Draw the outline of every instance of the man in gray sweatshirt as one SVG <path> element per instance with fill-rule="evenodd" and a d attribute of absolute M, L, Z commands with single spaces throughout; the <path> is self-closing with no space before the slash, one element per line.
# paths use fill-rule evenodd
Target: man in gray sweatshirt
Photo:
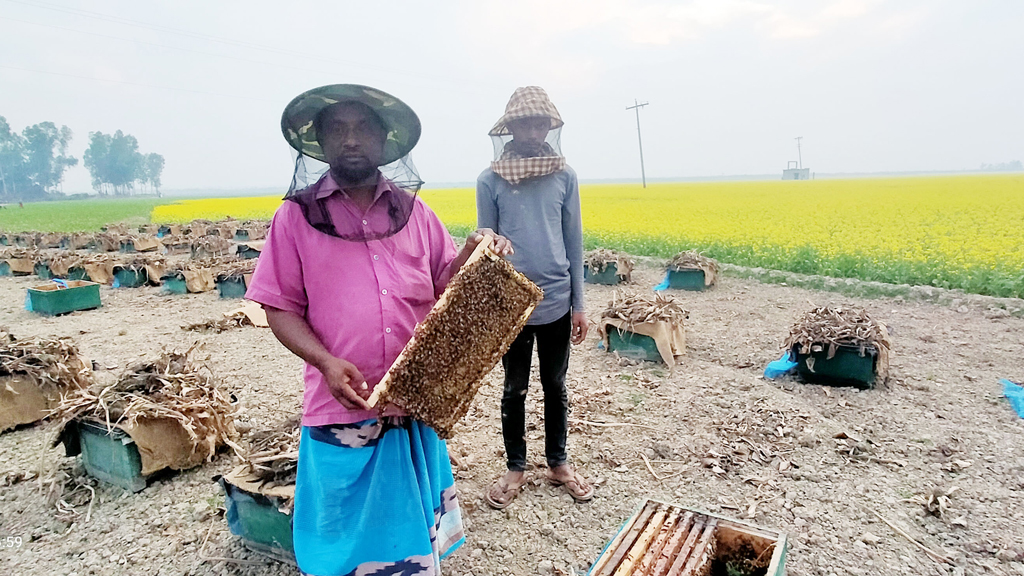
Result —
<path fill-rule="evenodd" d="M 542 88 L 531 86 L 516 89 L 503 115 L 489 133 L 495 141 L 495 162 L 477 178 L 477 202 L 478 226 L 490 228 L 509 239 L 515 252 L 507 257 L 514 267 L 543 289 L 545 297 L 502 359 L 505 375 L 501 412 L 508 471 L 489 490 L 484 497 L 493 508 L 504 508 L 510 504 L 526 481 L 525 405 L 534 345 L 536 340 L 544 399 L 545 444 L 549 481 L 564 488 L 577 501 L 591 500 L 595 489 L 569 464 L 566 451 L 568 400 L 565 382 L 571 344 L 581 344 L 588 331 L 583 299 L 583 257 L 581 211 L 577 177 L 560 153 L 559 140 L 562 119 Z"/>

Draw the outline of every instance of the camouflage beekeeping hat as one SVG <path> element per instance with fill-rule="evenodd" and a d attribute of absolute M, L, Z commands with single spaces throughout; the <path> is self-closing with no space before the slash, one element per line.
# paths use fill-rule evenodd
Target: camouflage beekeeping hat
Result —
<path fill-rule="evenodd" d="M 505 113 L 488 133 L 491 136 L 503 136 L 511 133 L 508 127 L 508 123 L 513 120 L 529 117 L 547 117 L 551 119 L 551 130 L 559 128 L 564 124 L 556 108 L 549 98 L 544 89 L 538 86 L 527 86 L 516 89 L 506 106 Z"/>
<path fill-rule="evenodd" d="M 294 98 L 285 108 L 281 121 L 282 131 L 289 144 L 300 153 L 326 163 L 314 126 L 314 120 L 318 113 L 328 106 L 345 101 L 355 101 L 369 106 L 382 120 L 388 132 L 384 148 L 383 164 L 390 164 L 407 155 L 417 143 L 421 133 L 421 124 L 415 112 L 402 101 L 382 91 L 366 86 L 351 84 L 334 84 L 311 89 Z"/>

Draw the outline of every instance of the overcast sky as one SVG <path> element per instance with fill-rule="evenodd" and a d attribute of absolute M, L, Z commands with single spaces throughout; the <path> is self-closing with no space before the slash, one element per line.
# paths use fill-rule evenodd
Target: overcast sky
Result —
<path fill-rule="evenodd" d="M 421 117 L 424 134 L 412 155 L 425 181 L 471 182 L 492 158 L 488 132 L 516 86 L 535 84 L 545 87 L 565 120 L 563 151 L 582 179 L 640 177 L 635 116 L 624 108 L 638 98 L 651 104 L 640 112 L 648 177 L 685 177 L 777 173 L 796 157 L 795 136 L 803 136 L 803 165 L 821 173 L 976 169 L 980 164 L 1024 160 L 1024 3 L 1020 0 L 703 0 L 683 2 L 607 0 L 322 1 L 256 2 L 250 1 L 0 0 L 0 112 L 16 130 L 46 119 L 74 130 L 73 154 L 81 160 L 90 132 L 123 130 L 138 137 L 142 151 L 165 155 L 164 188 L 286 187 L 291 175 L 291 155 L 278 126 L 286 102 L 306 89 L 329 83 L 360 83 L 380 88 L 409 103 Z M 80 164 L 66 175 L 65 192 L 89 190 L 89 175 Z"/>

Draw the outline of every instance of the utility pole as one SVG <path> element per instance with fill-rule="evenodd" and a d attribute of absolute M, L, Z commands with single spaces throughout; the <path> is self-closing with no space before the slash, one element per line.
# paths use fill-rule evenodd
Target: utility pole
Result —
<path fill-rule="evenodd" d="M 625 108 L 628 110 L 635 110 L 636 114 L 639 147 L 643 187 L 646 188 L 646 181 L 644 163 L 643 159 L 642 144 L 639 115 L 639 109 L 649 104 L 648 102 L 640 103 L 635 98 L 635 106 Z"/>
<path fill-rule="evenodd" d="M 797 144 L 798 152 L 798 167 L 802 169 L 801 141 L 802 137 L 803 136 L 799 137 L 795 138 Z"/>

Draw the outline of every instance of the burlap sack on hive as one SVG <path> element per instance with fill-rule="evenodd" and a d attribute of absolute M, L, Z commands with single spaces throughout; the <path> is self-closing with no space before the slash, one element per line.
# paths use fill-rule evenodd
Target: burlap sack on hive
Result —
<path fill-rule="evenodd" d="M 81 357 L 75 345 L 68 338 L 36 338 L 19 340 L 0 328 L 0 431 L 35 422 L 44 419 L 59 402 L 61 395 L 71 390 L 86 387 L 91 383 L 91 363 Z"/>
<path fill-rule="evenodd" d="M 166 353 L 154 360 L 139 363 L 127 369 L 115 385 L 99 389 L 80 389 L 62 399 L 54 415 L 60 422 L 60 434 L 56 443 L 64 442 L 69 456 L 77 454 L 77 438 L 68 433 L 68 424 L 78 419 L 86 419 L 126 432 L 138 446 L 142 464 L 142 474 L 147 475 L 165 468 L 180 470 L 191 468 L 213 459 L 218 449 L 226 445 L 240 454 L 241 449 L 236 442 L 239 436 L 233 425 L 234 406 L 227 391 L 220 388 L 209 369 L 192 359 L 194 347 L 187 351 Z"/>
<path fill-rule="evenodd" d="M 652 297 L 637 294 L 629 295 L 621 291 L 616 293 L 609 305 L 602 313 L 598 328 L 606 350 L 609 346 L 608 327 L 611 326 L 620 330 L 651 337 L 655 342 L 662 360 L 670 367 L 675 366 L 675 357 L 685 355 L 685 322 L 689 314 L 672 298 L 659 295 Z"/>

